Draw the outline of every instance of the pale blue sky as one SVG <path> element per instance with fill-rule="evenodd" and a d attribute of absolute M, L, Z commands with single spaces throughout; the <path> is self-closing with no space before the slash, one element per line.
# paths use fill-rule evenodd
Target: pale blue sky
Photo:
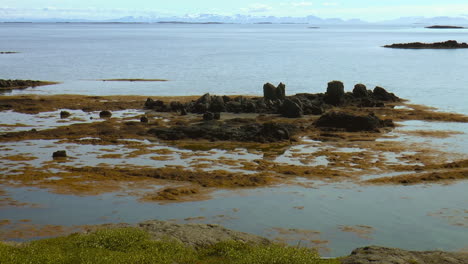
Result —
<path fill-rule="evenodd" d="M 207 0 L 122 0 L 0 0 L 0 17 L 21 15 L 49 17 L 58 15 L 72 17 L 107 18 L 128 15 L 178 15 L 212 13 L 227 15 L 242 14 L 246 15 L 265 16 L 271 15 L 278 16 L 301 16 L 314 15 L 322 17 L 359 18 L 366 20 L 373 21 L 409 16 L 468 16 L 468 0 L 435 1 L 431 0 L 389 0 L 303 0 L 271 0 L 257 1 L 241 0 L 231 1 Z"/>

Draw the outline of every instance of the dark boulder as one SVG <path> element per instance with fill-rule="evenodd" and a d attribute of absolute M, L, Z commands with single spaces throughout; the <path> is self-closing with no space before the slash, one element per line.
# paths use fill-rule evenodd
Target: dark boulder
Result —
<path fill-rule="evenodd" d="M 302 116 L 303 115 L 303 111 L 301 107 L 298 103 L 293 101 L 289 99 L 285 99 L 281 107 L 280 111 L 281 115 L 282 115 L 289 118 L 297 118 Z"/>
<path fill-rule="evenodd" d="M 149 121 L 147 117 L 146 116 L 142 116 L 140 119 L 140 122 L 144 123 L 148 123 Z"/>
<path fill-rule="evenodd" d="M 105 111 L 101 111 L 99 114 L 100 118 L 109 118 L 113 115 L 112 114 L 110 111 L 104 110 Z"/>
<path fill-rule="evenodd" d="M 214 120 L 220 120 L 221 119 L 221 115 L 220 112 L 217 112 L 213 113 L 213 116 Z"/>
<path fill-rule="evenodd" d="M 344 90 L 344 86 L 342 82 L 338 81 L 333 81 L 328 83 L 327 90 L 326 95 L 325 93 L 324 101 L 328 104 L 336 106 L 341 104 L 343 103 L 344 95 L 345 95 Z"/>
<path fill-rule="evenodd" d="M 390 124 L 391 120 L 384 121 L 372 114 L 365 116 L 354 115 L 346 113 L 340 112 L 328 112 L 320 117 L 315 124 L 317 127 L 324 128 L 339 129 L 343 129 L 350 132 L 365 131 L 378 131 L 379 128 L 387 126 L 391 126 Z"/>
<path fill-rule="evenodd" d="M 224 101 L 223 97 L 219 96 L 212 96 L 211 99 L 211 103 L 209 107 L 209 110 L 213 112 L 225 112 L 226 110 L 225 102 Z"/>
<path fill-rule="evenodd" d="M 363 84 L 356 84 L 354 87 L 353 92 L 353 96 L 359 98 L 368 97 L 369 95 L 369 94 L 365 85 Z"/>
<path fill-rule="evenodd" d="M 66 158 L 67 156 L 67 154 L 65 150 L 61 150 L 57 151 L 53 152 L 53 153 L 52 157 L 55 158 Z"/>
<path fill-rule="evenodd" d="M 399 101 L 399 98 L 392 93 L 387 92 L 384 88 L 378 86 L 374 88 L 373 93 L 373 97 L 378 100 L 385 101 L 395 102 Z"/>
<path fill-rule="evenodd" d="M 60 118 L 67 118 L 71 116 L 71 114 L 67 111 L 61 111 L 60 114 Z"/>
<path fill-rule="evenodd" d="M 214 120 L 214 114 L 211 112 L 207 112 L 203 114 L 203 120 L 205 121 L 209 121 Z"/>

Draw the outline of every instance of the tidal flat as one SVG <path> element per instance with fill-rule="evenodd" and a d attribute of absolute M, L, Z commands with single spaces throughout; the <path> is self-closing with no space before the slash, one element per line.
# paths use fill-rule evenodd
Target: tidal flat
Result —
<path fill-rule="evenodd" d="M 466 125 L 468 117 L 461 114 L 440 112 L 435 109 L 398 100 L 374 98 L 376 92 L 360 88 L 352 92 L 330 96 L 332 88 L 325 93 L 312 96 L 287 97 L 276 87 L 266 86 L 277 98 L 267 92 L 263 97 L 214 96 L 158 97 L 127 96 L 29 95 L 0 96 L 1 115 L 0 134 L 1 148 L 0 209 L 4 212 L 0 227 L 1 240 L 22 241 L 71 233 L 91 225 L 122 222 L 135 223 L 150 219 L 167 220 L 178 223 L 219 223 L 233 229 L 260 235 L 281 242 L 315 248 L 324 256 L 344 256 L 356 247 L 374 244 L 416 250 L 440 249 L 453 251 L 466 247 L 467 221 L 466 200 L 467 160 Z M 307 100 L 320 102 L 300 109 L 321 109 L 321 113 L 296 114 L 296 99 L 304 106 Z M 222 97 L 226 108 L 217 118 L 205 114 L 220 101 Z M 269 96 L 272 105 L 250 111 L 252 101 L 257 106 Z M 275 100 L 292 100 L 287 110 L 274 104 Z M 347 125 L 348 120 L 363 122 L 361 129 Z M 67 157 L 53 158 L 53 152 L 65 150 Z M 319 120 L 325 116 L 329 122 L 321 126 Z M 102 117 L 101 111 L 111 111 L 111 116 Z M 62 114 L 63 110 L 69 113 L 65 118 Z M 326 113 L 348 113 L 332 115 Z"/>

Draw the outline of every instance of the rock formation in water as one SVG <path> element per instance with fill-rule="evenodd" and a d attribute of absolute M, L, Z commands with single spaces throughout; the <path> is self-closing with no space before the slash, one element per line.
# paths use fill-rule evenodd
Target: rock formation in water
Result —
<path fill-rule="evenodd" d="M 431 26 L 424 27 L 426 28 L 431 29 L 462 29 L 465 27 L 458 26 L 442 25 L 435 25 Z"/>
<path fill-rule="evenodd" d="M 316 129 L 353 132 L 360 131 L 377 131 L 381 128 L 394 126 L 392 120 L 382 120 L 372 114 L 358 115 L 342 112 L 324 112 L 334 108 L 344 108 L 349 106 L 358 107 L 385 107 L 385 103 L 401 101 L 398 97 L 380 87 L 376 87 L 372 90 L 368 90 L 364 84 L 357 84 L 352 92 L 345 92 L 343 83 L 339 81 L 333 81 L 328 84 L 326 93 L 312 94 L 304 93 L 286 97 L 285 85 L 281 83 L 277 86 L 267 83 L 262 87 L 264 96 L 251 98 L 242 96 L 234 97 L 205 94 L 196 100 L 186 103 L 174 102 L 166 103 L 162 101 L 148 98 L 145 104 L 145 108 L 160 112 L 180 112 L 182 116 L 190 113 L 203 115 L 199 122 L 183 123 L 169 127 L 165 126 L 154 127 L 150 129 L 148 133 L 164 140 L 199 139 L 214 141 L 238 141 L 271 142 L 286 140 L 294 140 L 294 136 L 299 132 L 314 128 Z M 322 115 L 315 124 L 303 124 L 281 120 L 260 121 L 254 118 L 235 118 L 219 120 L 222 112 L 237 113 L 250 113 L 279 115 L 288 118 L 300 118 L 305 115 Z"/>
<path fill-rule="evenodd" d="M 187 103 L 174 102 L 166 103 L 160 100 L 153 100 L 148 97 L 144 107 L 158 112 L 178 112 L 203 114 L 207 112 L 217 113 L 218 112 L 241 113 L 279 114 L 285 117 L 296 118 L 306 115 L 321 115 L 325 110 L 336 106 L 343 107 L 348 106 L 371 107 L 383 107 L 388 102 L 398 102 L 400 99 L 392 93 L 387 92 L 384 88 L 376 87 L 373 91 L 369 90 L 362 84 L 357 84 L 352 92 L 345 93 L 343 83 L 339 81 L 333 81 L 328 84 L 326 93 L 308 94 L 310 93 L 302 93 L 291 96 L 286 96 L 286 86 L 281 83 L 276 87 L 270 83 L 266 83 L 263 87 L 264 97 L 253 97 L 253 98 L 241 96 L 234 97 L 205 94 L 198 99 Z"/>
<path fill-rule="evenodd" d="M 409 43 L 400 43 L 388 45 L 383 46 L 386 48 L 410 49 L 459 49 L 468 48 L 468 44 L 463 42 L 461 43 L 456 42 L 458 41 L 453 40 L 449 40 L 444 42 L 426 43 L 417 42 Z"/>

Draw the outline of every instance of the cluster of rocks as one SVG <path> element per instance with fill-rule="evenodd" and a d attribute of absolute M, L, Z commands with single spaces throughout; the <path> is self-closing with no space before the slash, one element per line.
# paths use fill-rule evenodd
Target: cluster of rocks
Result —
<path fill-rule="evenodd" d="M 158 112 L 179 112 L 183 115 L 190 113 L 195 113 L 199 114 L 212 113 L 206 116 L 204 120 L 210 120 L 217 119 L 216 113 L 224 112 L 241 113 L 279 114 L 285 117 L 296 118 L 306 115 L 319 115 L 324 113 L 328 109 L 334 106 L 344 106 L 353 105 L 361 107 L 381 107 L 385 106 L 385 102 L 395 102 L 400 100 L 397 96 L 388 92 L 383 88 L 377 87 L 373 90 L 367 90 L 366 86 L 362 84 L 357 84 L 354 88 L 353 92 L 345 92 L 343 83 L 339 81 L 333 81 L 328 84 L 326 93 L 308 94 L 310 93 L 302 93 L 291 96 L 286 96 L 286 86 L 281 82 L 277 87 L 267 82 L 263 87 L 264 96 L 251 98 L 241 96 L 235 97 L 211 95 L 207 93 L 196 100 L 183 104 L 179 102 L 174 102 L 166 103 L 160 100 L 153 100 L 149 97 L 145 103 L 145 109 L 151 109 Z"/>
<path fill-rule="evenodd" d="M 409 49 L 453 49 L 468 48 L 468 44 L 463 42 L 461 43 L 456 42 L 458 41 L 453 40 L 449 40 L 444 42 L 426 43 L 417 42 L 407 43 L 399 43 L 383 46 L 386 48 L 390 48 Z"/>
<path fill-rule="evenodd" d="M 263 87 L 264 97 L 249 98 L 240 96 L 233 98 L 226 96 L 213 96 L 206 94 L 196 100 L 183 104 L 179 102 L 166 103 L 159 100 L 155 101 L 148 98 L 145 104 L 145 108 L 161 112 L 178 112 L 182 115 L 189 113 L 203 114 L 203 122 L 165 127 L 158 127 L 150 129 L 148 133 L 164 140 L 199 139 L 204 139 L 212 141 L 240 141 L 273 142 L 285 140 L 293 140 L 296 133 L 315 127 L 325 130 L 351 131 L 377 131 L 381 128 L 394 126 L 392 120 L 382 120 L 372 114 L 364 116 L 332 111 L 324 112 L 328 109 L 347 106 L 370 107 L 384 107 L 386 102 L 395 102 L 401 100 L 396 96 L 380 87 L 376 87 L 372 90 L 368 90 L 364 84 L 356 84 L 352 92 L 345 92 L 343 83 L 339 81 L 328 82 L 327 93 L 311 94 L 303 93 L 292 96 L 286 96 L 286 86 L 281 82 L 277 87 L 267 82 Z M 304 115 L 322 115 L 314 124 L 306 124 L 286 122 L 259 122 L 255 119 L 247 118 L 236 118 L 219 121 L 221 117 L 221 112 L 271 114 L 277 114 L 289 118 L 298 118 Z"/>

